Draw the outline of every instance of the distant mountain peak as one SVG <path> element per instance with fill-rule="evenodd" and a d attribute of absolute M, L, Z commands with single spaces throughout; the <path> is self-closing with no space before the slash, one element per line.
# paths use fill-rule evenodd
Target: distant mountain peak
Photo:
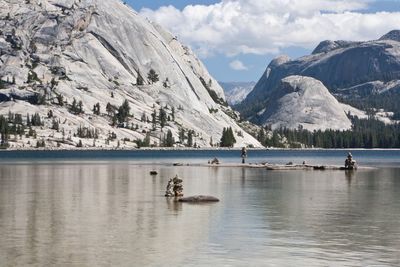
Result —
<path fill-rule="evenodd" d="M 390 40 L 400 42 L 400 30 L 393 30 L 389 32 L 381 37 L 379 40 Z"/>
<path fill-rule="evenodd" d="M 312 78 L 319 81 L 333 94 L 345 103 L 360 103 L 365 100 L 373 109 L 378 107 L 370 100 L 376 97 L 385 103 L 383 107 L 394 113 L 400 113 L 396 104 L 398 100 L 400 77 L 399 71 L 400 67 L 400 31 L 395 30 L 390 32 L 378 40 L 358 42 L 342 41 L 322 41 L 316 48 L 311 56 L 305 56 L 289 61 L 276 59 L 271 62 L 253 90 L 236 108 L 241 112 L 243 117 L 260 124 L 271 124 L 294 127 L 300 122 L 304 122 L 307 114 L 302 117 L 303 107 L 299 104 L 293 103 L 286 98 L 278 103 L 281 99 L 277 97 L 277 89 L 294 89 L 299 87 L 293 86 L 297 83 L 308 86 L 317 83 L 306 78 L 291 78 L 291 84 L 285 83 L 285 78 L 289 76 L 298 75 Z M 327 125 L 313 123 L 312 127 L 307 124 L 309 129 L 315 126 L 319 129 L 328 129 Z M 314 87 L 317 95 L 325 95 L 320 92 L 327 92 L 319 85 Z M 332 113 L 331 121 L 343 117 L 342 112 L 338 114 Z M 297 100 L 312 103 L 313 97 L 299 98 Z M 337 123 L 339 129 L 347 129 L 342 124 Z M 322 108 L 328 102 L 318 101 Z M 310 118 L 318 118 L 318 116 L 310 113 Z M 283 104 L 273 109 L 271 105 Z M 297 116 L 290 115 L 286 110 L 290 111 Z M 313 110 L 317 110 L 317 106 L 313 105 Z M 343 118 L 339 120 L 349 122 Z M 330 95 L 328 99 L 334 99 Z M 299 120 L 291 120 L 295 117 Z M 358 104 L 357 108 L 363 106 Z M 290 118 L 290 123 L 286 123 Z"/>
<path fill-rule="evenodd" d="M 281 55 L 273 59 L 269 65 L 271 67 L 275 67 L 286 63 L 290 61 L 292 59 L 287 55 Z"/>
<path fill-rule="evenodd" d="M 239 104 L 239 103 L 245 99 L 247 95 L 251 92 L 256 84 L 256 82 L 251 81 L 253 82 L 219 82 L 219 83 L 222 87 L 224 90 L 228 104 L 233 105 Z"/>
<path fill-rule="evenodd" d="M 350 46 L 358 43 L 354 42 L 341 40 L 336 41 L 327 40 L 323 41 L 316 47 L 312 53 L 313 55 L 316 54 L 329 52 L 337 49 L 349 47 Z"/>

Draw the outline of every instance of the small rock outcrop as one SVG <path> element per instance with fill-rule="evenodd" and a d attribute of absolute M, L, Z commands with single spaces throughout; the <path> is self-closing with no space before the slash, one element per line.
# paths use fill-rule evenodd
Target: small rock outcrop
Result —
<path fill-rule="evenodd" d="M 182 198 L 181 197 L 178 201 L 180 202 L 191 203 L 202 203 L 213 202 L 217 202 L 221 201 L 217 198 L 212 196 L 197 195 L 199 196 L 193 196 Z"/>

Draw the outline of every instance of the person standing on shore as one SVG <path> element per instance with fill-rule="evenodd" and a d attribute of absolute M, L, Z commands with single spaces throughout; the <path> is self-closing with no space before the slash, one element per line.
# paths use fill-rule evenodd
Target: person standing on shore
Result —
<path fill-rule="evenodd" d="M 245 158 L 247 158 L 247 151 L 246 147 L 243 147 L 241 153 L 242 160 L 242 164 L 245 164 Z"/>

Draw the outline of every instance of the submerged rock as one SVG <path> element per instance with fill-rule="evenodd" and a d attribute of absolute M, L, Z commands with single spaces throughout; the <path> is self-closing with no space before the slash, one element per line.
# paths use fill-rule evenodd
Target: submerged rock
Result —
<path fill-rule="evenodd" d="M 194 203 L 202 203 L 213 202 L 217 202 L 221 201 L 217 198 L 212 196 L 207 196 L 200 195 L 196 196 L 192 196 L 183 198 L 181 198 L 178 200 L 179 202 Z"/>

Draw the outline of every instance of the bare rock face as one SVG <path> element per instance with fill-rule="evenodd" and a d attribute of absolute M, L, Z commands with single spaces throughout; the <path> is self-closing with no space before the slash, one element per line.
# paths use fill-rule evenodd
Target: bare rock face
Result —
<path fill-rule="evenodd" d="M 225 98 L 223 90 L 192 51 L 178 41 L 176 37 L 159 26 L 142 17 L 129 7 L 118 0 L 35 0 L 26 1 L 12 0 L 0 0 L 0 71 L 1 87 L 11 90 L 15 96 L 37 95 L 41 99 L 45 99 L 46 104 L 31 103 L 21 96 L 19 102 L 8 93 L 1 96 L 0 114 L 23 111 L 23 114 L 37 112 L 44 117 L 51 108 L 57 119 L 63 120 L 60 129 L 71 133 L 71 139 L 75 142 L 74 132 L 80 126 L 99 130 L 100 139 L 106 139 L 110 132 L 115 132 L 118 140 L 131 140 L 142 139 L 151 131 L 151 144 L 159 143 L 167 131 L 170 130 L 177 141 L 180 131 L 194 131 L 194 142 L 200 146 L 209 146 L 211 139 L 216 141 L 220 139 L 224 127 L 233 127 L 236 133 L 244 133 L 243 137 L 237 136 L 237 146 L 250 145 L 257 147 L 261 145 L 237 125 L 234 119 L 226 114 L 232 112 L 225 104 Z M 130 130 L 111 127 L 106 106 L 119 107 L 125 99 L 129 101 L 131 118 L 126 123 Z M 159 111 L 161 107 L 165 108 L 170 121 L 163 127 L 153 128 L 151 121 L 154 110 Z M 74 99 L 82 103 L 83 113 L 78 116 L 67 111 Z M 39 134 L 46 138 L 50 135 L 57 140 L 58 133 L 44 131 Z M 91 110 L 96 103 L 100 103 L 100 114 L 95 116 Z M 159 78 L 153 80 L 148 77 L 150 70 L 154 70 Z M 57 102 L 61 95 L 64 103 Z M 127 147 L 135 144 L 123 142 Z M 113 147 L 116 143 L 102 145 Z"/>
<path fill-rule="evenodd" d="M 325 41 L 321 42 L 311 55 L 292 60 L 283 60 L 279 58 L 272 61 L 261 78 L 258 82 L 254 89 L 238 107 L 238 109 L 244 117 L 258 123 L 254 118 L 267 106 L 275 89 L 283 79 L 289 76 L 296 75 L 311 77 L 322 82 L 331 93 L 350 99 L 359 98 L 375 94 L 380 94 L 399 87 L 393 85 L 400 81 L 400 31 L 392 31 L 378 40 L 365 42 L 331 41 Z"/>
<path fill-rule="evenodd" d="M 270 98 L 270 103 L 262 114 L 260 114 L 260 121 L 265 125 L 271 125 L 273 129 L 284 127 L 287 128 L 296 129 L 300 127 L 311 131 L 320 129 L 325 130 L 329 129 L 336 130 L 346 130 L 351 128 L 351 123 L 346 114 L 342 106 L 321 82 L 310 77 L 296 76 L 289 76 L 282 80 L 273 93 Z"/>
<path fill-rule="evenodd" d="M 380 38 L 379 40 L 383 41 L 388 40 L 390 40 L 400 42 L 400 30 L 394 30 L 392 31 L 391 31 Z"/>

